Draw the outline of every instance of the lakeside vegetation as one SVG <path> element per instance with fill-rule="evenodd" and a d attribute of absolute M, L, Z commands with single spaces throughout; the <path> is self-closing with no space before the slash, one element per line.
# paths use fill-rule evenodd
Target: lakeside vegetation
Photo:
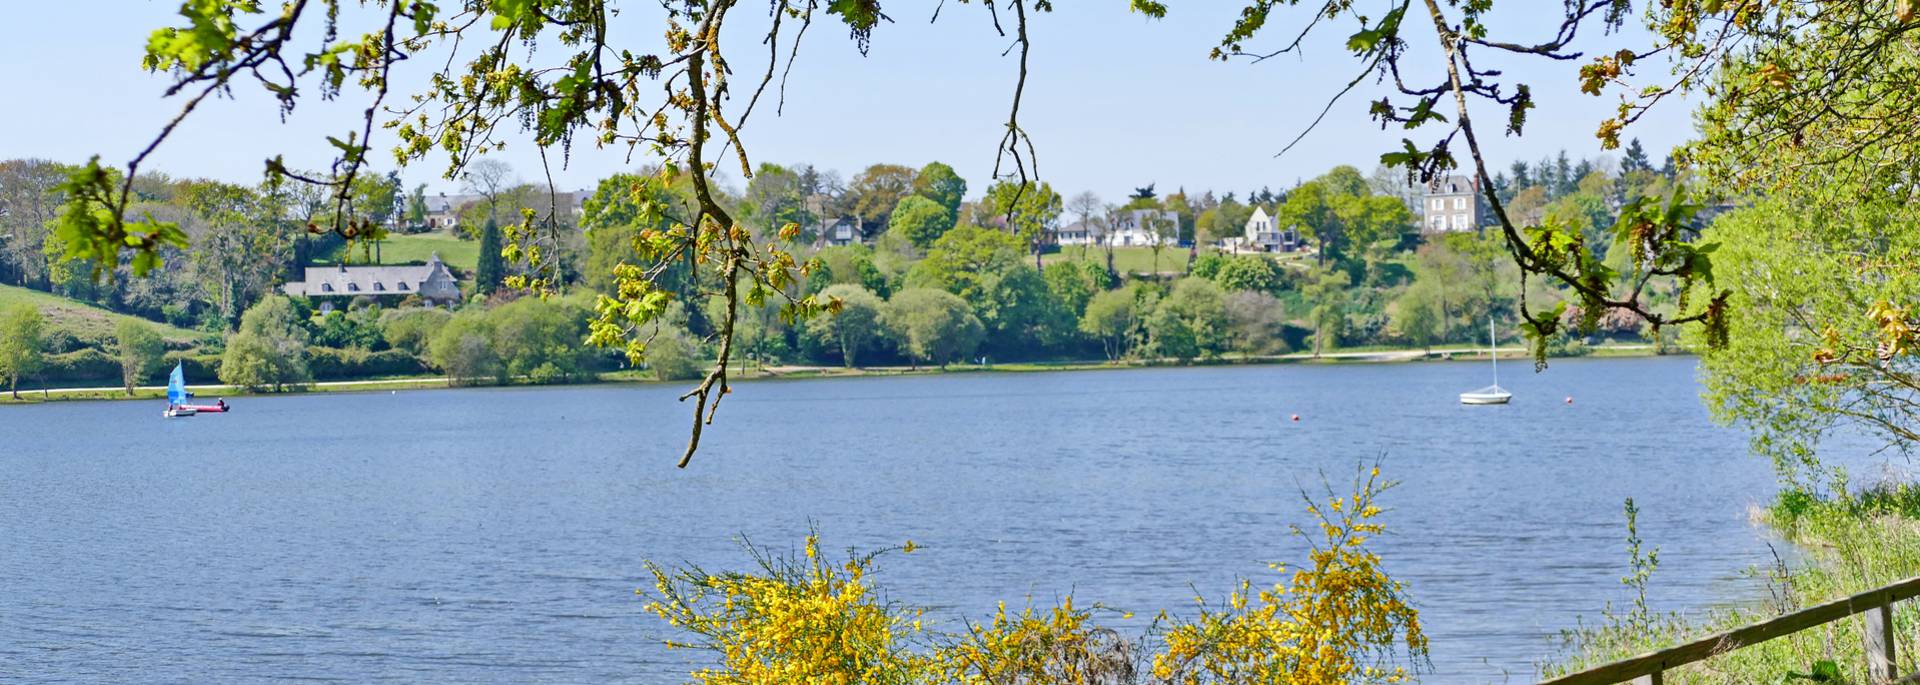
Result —
<path fill-rule="evenodd" d="M 1803 558 L 1749 571 L 1765 581 L 1767 593 L 1756 605 L 1688 615 L 1661 611 L 1646 601 L 1646 586 L 1659 583 L 1657 549 L 1645 549 L 1629 527 L 1629 574 L 1623 581 L 1632 596 L 1626 606 L 1609 606 L 1598 623 L 1565 632 L 1566 652 L 1543 668 L 1544 676 L 1560 675 L 1650 652 L 1910 578 L 1920 566 L 1920 487 L 1907 482 L 1883 482 L 1857 491 L 1847 490 L 1843 481 L 1831 494 L 1819 495 L 1796 489 L 1783 490 L 1766 510 L 1757 513 L 1758 523 L 1769 526 L 1801 552 Z M 1703 662 L 1665 671 L 1666 683 L 1785 683 L 1798 681 L 1868 683 L 1861 620 L 1850 618 L 1713 657 Z M 1920 638 L 1920 607 L 1905 601 L 1894 606 L 1894 639 L 1903 647 Z"/>
<path fill-rule="evenodd" d="M 270 162 L 275 182 L 258 187 L 165 178 L 133 161 L 123 170 L 22 159 L 3 163 L 0 279 L 174 327 L 168 329 L 24 296 L 0 313 L 0 380 L 118 376 L 131 388 L 171 360 L 254 390 L 300 390 L 320 378 L 440 371 L 462 383 L 569 382 L 621 364 L 697 384 L 687 464 L 737 361 L 948 366 L 976 358 L 1217 361 L 1231 355 L 1470 340 L 1485 319 L 1518 319 L 1539 356 L 1585 353 L 1592 339 L 1636 339 L 1665 348 L 1661 325 L 1689 324 L 1687 346 L 1703 353 L 1707 400 L 1716 417 L 1750 432 L 1788 490 L 1769 520 L 1813 551 L 1809 566 L 1782 573 L 1780 609 L 1885 581 L 1920 564 L 1904 489 L 1857 495 L 1820 458 L 1824 437 L 1860 429 L 1903 451 L 1920 442 L 1920 231 L 1920 137 L 1913 1 L 1678 0 L 1645 4 L 1646 32 L 1623 31 L 1632 2 L 1568 2 L 1564 24 L 1519 36 L 1486 15 L 1513 2 L 1425 3 L 1433 25 L 1341 1 L 1305 9 L 1251 2 L 1226 29 L 1211 57 L 1276 56 L 1310 44 L 1305 33 L 1335 25 L 1359 71 L 1346 91 L 1372 80 L 1368 114 L 1408 138 L 1382 146 L 1383 177 L 1432 181 L 1470 165 L 1495 218 L 1488 234 L 1425 239 L 1399 192 L 1344 166 L 1274 195 L 1137 191 L 1123 203 L 1070 200 L 1029 176 L 1036 145 L 1020 121 L 1032 15 L 1053 9 L 1050 2 L 979 3 L 1016 27 L 1019 76 L 991 184 L 975 203 L 951 167 L 874 165 L 843 187 L 811 167 L 750 166 L 733 99 L 720 35 L 731 3 L 691 2 L 667 13 L 665 52 L 639 56 L 608 43 L 605 3 L 498 2 L 467 6 L 453 23 L 430 2 L 389 3 L 384 31 L 335 31 L 339 13 L 234 0 L 197 0 L 146 46 L 145 62 L 197 99 L 257 79 L 288 113 L 302 93 L 377 92 L 362 130 L 372 131 L 395 59 L 491 28 L 525 43 L 448 61 L 391 127 L 401 163 L 445 153 L 452 178 L 489 150 L 500 122 L 518 122 L 542 151 L 598 142 L 648 146 L 657 165 L 603 181 L 581 217 L 545 215 L 488 190 L 468 287 L 455 311 L 353 300 L 337 311 L 273 294 L 293 270 L 419 224 L 395 177 L 372 174 L 369 140 L 330 138 L 341 155 L 327 172 L 300 174 Z M 1001 615 L 948 650 L 901 650 L 906 621 L 862 582 L 872 556 L 828 566 L 808 541 L 806 562 L 767 563 L 757 575 L 657 570 L 660 617 L 706 641 L 723 665 L 695 679 L 1029 682 L 1105 677 L 1092 624 L 1069 604 L 1041 614 Z M 1401 639 L 1410 657 L 1425 650 L 1405 603 L 1340 604 L 1340 598 L 1397 599 L 1400 592 L 1345 535 L 1377 534 L 1317 510 L 1333 555 L 1270 593 L 1231 593 L 1227 608 L 1167 630 L 1163 660 L 1127 672 L 1186 683 L 1399 680 L 1403 673 L 1355 670 Z M 1520 60 L 1579 60 L 1579 90 L 1622 97 L 1595 133 L 1609 149 L 1655 104 L 1696 97 L 1698 137 L 1657 168 L 1631 143 L 1617 168 L 1567 174 L 1567 158 L 1502 174 L 1483 157 L 1468 102 L 1504 111 L 1495 126 L 1520 137 L 1536 104 L 1523 69 L 1476 69 L 1468 50 Z M 1859 640 L 1807 633 L 1675 673 L 1699 681 L 1773 682 L 1846 678 Z M 1047 230 L 1069 206 L 1087 223 L 1128 209 L 1172 212 L 1143 270 L 1139 254 L 1047 258 Z M 1714 626 L 1657 613 L 1640 594 L 1632 609 L 1576 636 L 1572 665 L 1610 659 Z M 772 47 L 767 80 L 815 15 L 841 23 L 860 51 L 888 20 L 878 2 L 776 3 L 764 43 Z M 1256 202 L 1304 234 L 1312 261 L 1163 249 L 1218 242 Z M 1264 56 L 1256 39 L 1276 15 L 1307 15 L 1306 31 Z M 1629 585 L 1640 591 L 1657 577 L 1656 555 L 1642 553 L 1629 502 Z M 849 213 L 872 246 L 821 247 L 818 228 Z M 287 48 L 286 35 L 324 20 L 321 47 Z M 659 105 L 632 102 L 646 78 L 668 83 Z M 746 188 L 729 188 L 716 170 L 733 151 Z M 1724 199 L 1729 212 L 1708 223 L 1698 198 Z M 1574 35 L 1602 34 L 1600 49 L 1572 52 Z M 1161 18 L 1168 3 L 1137 1 L 1130 10 Z M 1635 72 L 1659 55 L 1669 74 Z"/>
<path fill-rule="evenodd" d="M 664 379 L 689 380 L 706 372 L 728 334 L 749 365 L 942 366 L 954 363 L 1067 362 L 1091 359 L 1197 362 L 1292 353 L 1481 343 L 1484 321 L 1514 310 L 1521 295 L 1492 235 L 1423 233 L 1405 203 L 1409 191 L 1382 171 L 1369 180 L 1348 166 L 1280 192 L 1157 195 L 1147 187 L 1112 207 L 1084 192 L 1073 201 L 1083 225 L 1107 227 L 1128 211 L 1151 210 L 1172 215 L 1161 247 L 1106 247 L 1049 245 L 1044 237 L 1067 219 L 1068 204 L 1046 187 L 1015 202 L 1014 186 L 996 182 L 976 202 L 963 200 L 968 182 L 937 161 L 921 168 L 876 164 L 843 185 L 830 171 L 764 165 L 744 189 L 726 196 L 749 230 L 806 256 L 805 277 L 740 314 L 730 335 L 720 325 L 729 312 L 712 279 L 662 276 L 667 305 L 642 328 L 644 350 L 608 333 L 619 268 L 643 262 L 635 240 L 662 227 L 649 208 L 693 203 L 686 184 L 660 186 L 644 174 L 609 177 L 586 199 L 560 259 L 571 265 L 541 298 L 505 284 L 530 272 L 479 246 L 500 237 L 495 215 L 518 213 L 539 194 L 523 183 L 459 208 L 479 229 L 425 231 L 421 189 L 405 194 L 392 178 L 373 178 L 356 196 L 399 228 L 355 245 L 299 229 L 318 199 L 277 190 L 149 176 L 143 182 L 149 206 L 187 221 L 189 240 L 142 277 L 124 263 L 112 279 L 95 279 L 88 268 L 66 268 L 55 252 L 0 254 L 0 271 L 29 287 L 3 286 L 0 304 L 46 310 L 38 337 L 0 329 L 0 341 L 22 351 L 19 374 L 0 374 L 34 387 L 150 384 L 160 371 L 180 363 L 195 380 L 217 379 L 255 391 L 301 389 L 311 382 L 441 374 L 459 383 L 576 382 L 625 367 L 645 367 Z M 1604 211 L 1672 184 L 1642 157 L 1571 162 L 1564 154 L 1500 177 L 1521 211 L 1574 212 L 1595 232 L 1612 219 Z M 319 301 L 278 296 L 278 284 L 314 265 L 375 259 L 386 263 L 421 261 L 437 253 L 464 278 L 462 301 L 450 311 L 425 307 L 417 297 L 339 297 L 326 312 Z M 1291 218 L 1315 244 L 1313 252 L 1269 253 L 1221 249 L 1255 208 Z M 1603 341 L 1640 343 L 1645 323 L 1615 316 L 1584 335 L 1555 335 L 1548 353 L 1581 356 Z M 131 318 L 153 321 L 165 342 L 159 353 L 122 349 L 107 324 Z M 3 165 L 16 178 L 38 179 L 44 205 L 58 208 L 57 164 L 24 160 Z M 829 246 L 816 231 L 840 211 L 857 218 L 870 243 Z M 828 311 L 804 321 L 785 317 L 781 302 L 815 301 Z M 13 229 L 50 235 L 53 219 Z M 1549 288 L 1534 288 L 1534 301 L 1565 296 Z M 240 246 L 254 258 L 207 255 Z"/>

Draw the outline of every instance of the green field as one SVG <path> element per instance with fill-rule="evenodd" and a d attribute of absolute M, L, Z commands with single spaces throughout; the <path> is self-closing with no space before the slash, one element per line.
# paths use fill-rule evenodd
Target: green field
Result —
<path fill-rule="evenodd" d="M 136 319 L 151 325 L 165 338 L 173 341 L 188 342 L 200 337 L 196 332 L 132 316 L 115 313 L 93 305 L 38 291 L 19 287 L 0 285 L 0 311 L 21 303 L 35 306 L 47 321 L 49 330 L 65 330 L 81 340 L 109 340 L 113 338 L 115 326 L 121 319 Z"/>
<path fill-rule="evenodd" d="M 1133 272 L 1148 273 L 1156 271 L 1153 250 L 1145 247 L 1113 247 L 1115 269 L 1122 274 Z M 1105 248 L 1097 246 L 1063 246 L 1058 251 L 1043 255 L 1042 263 L 1050 264 L 1058 261 L 1085 259 L 1101 265 L 1105 264 Z M 1167 247 L 1160 252 L 1157 271 L 1161 273 L 1185 273 L 1189 249 L 1181 247 Z M 1283 263 L 1300 259 L 1303 253 L 1273 255 Z M 1201 254 L 1213 252 L 1214 248 L 1202 247 Z"/>
<path fill-rule="evenodd" d="M 477 263 L 478 242 L 457 237 L 450 233 L 434 232 L 415 234 L 396 233 L 391 233 L 389 239 L 378 243 L 379 263 L 390 264 L 424 263 L 433 254 L 437 252 L 443 261 L 450 266 L 463 271 L 470 271 Z M 335 264 L 341 255 L 337 252 L 314 260 L 315 265 Z M 356 245 L 348 263 L 355 264 L 366 263 L 360 246 Z"/>

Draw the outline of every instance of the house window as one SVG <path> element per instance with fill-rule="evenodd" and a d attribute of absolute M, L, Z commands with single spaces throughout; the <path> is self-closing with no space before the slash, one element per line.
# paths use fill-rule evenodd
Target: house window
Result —
<path fill-rule="evenodd" d="M 373 285 L 373 290 L 378 291 L 384 291 L 385 289 L 383 283 L 376 281 Z"/>
<path fill-rule="evenodd" d="M 346 285 L 349 292 L 355 292 L 359 291 L 358 285 L 354 283 L 350 283 Z"/>
<path fill-rule="evenodd" d="M 1465 209 L 1467 206 L 1467 198 L 1463 197 L 1456 197 L 1454 200 L 1454 209 Z"/>
<path fill-rule="evenodd" d="M 1469 228 L 1468 216 L 1464 214 L 1455 214 L 1453 217 L 1453 228 L 1456 230 L 1464 230 Z"/>
<path fill-rule="evenodd" d="M 1438 210 L 1444 209 L 1444 199 L 1440 198 L 1434 198 L 1431 203 L 1433 209 Z"/>
<path fill-rule="evenodd" d="M 333 292 L 334 289 L 330 283 L 321 283 L 321 292 Z"/>
<path fill-rule="evenodd" d="M 409 287 L 407 283 L 403 281 L 398 284 L 398 290 L 405 291 L 409 289 Z"/>

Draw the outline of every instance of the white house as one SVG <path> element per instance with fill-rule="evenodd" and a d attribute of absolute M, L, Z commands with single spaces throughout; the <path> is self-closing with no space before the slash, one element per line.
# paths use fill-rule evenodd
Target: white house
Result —
<path fill-rule="evenodd" d="M 1268 214 L 1264 208 L 1256 206 L 1245 226 L 1243 239 L 1240 244 L 1251 250 L 1270 252 L 1290 252 L 1299 247 L 1302 242 L 1297 227 L 1291 226 L 1282 227 L 1277 217 Z"/>
<path fill-rule="evenodd" d="M 1060 246 L 1079 245 L 1090 245 L 1095 244 L 1104 231 L 1096 222 L 1078 221 L 1062 226 L 1055 226 L 1050 229 L 1053 243 Z"/>
<path fill-rule="evenodd" d="M 463 209 L 473 204 L 485 202 L 486 197 L 476 194 L 440 194 L 424 197 L 426 227 L 431 230 L 455 229 L 459 224 L 459 215 Z M 584 202 L 593 195 L 588 190 L 547 192 L 543 189 L 538 189 L 524 195 L 528 207 L 544 217 L 551 209 L 557 211 L 559 216 L 576 222 L 584 215 Z M 515 210 L 511 211 L 503 196 L 499 221 L 518 223 L 520 214 Z"/>
<path fill-rule="evenodd" d="M 1133 246 L 1178 245 L 1179 218 L 1176 213 L 1168 210 L 1134 209 L 1121 211 L 1112 218 L 1113 228 L 1104 237 L 1104 242 L 1114 246 Z"/>

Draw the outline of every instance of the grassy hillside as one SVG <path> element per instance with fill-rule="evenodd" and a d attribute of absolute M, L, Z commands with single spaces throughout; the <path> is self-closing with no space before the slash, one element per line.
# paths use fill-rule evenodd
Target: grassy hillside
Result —
<path fill-rule="evenodd" d="M 446 264 L 462 271 L 469 271 L 477 264 L 478 241 L 462 239 L 446 232 L 430 232 L 418 234 L 391 234 L 389 239 L 379 244 L 379 262 L 385 264 L 423 263 L 433 254 L 437 252 Z M 316 265 L 337 263 L 342 255 L 337 252 L 314 261 Z M 357 245 L 348 263 L 354 264 L 367 263 L 360 249 Z"/>
<path fill-rule="evenodd" d="M 117 323 L 123 319 L 136 319 L 151 325 L 165 338 L 175 341 L 192 341 L 200 336 L 196 332 L 132 316 L 115 313 L 93 305 L 30 289 L 0 285 L 0 309 L 6 309 L 22 302 L 36 307 L 47 321 L 49 329 L 66 331 L 83 340 L 112 340 Z"/>

